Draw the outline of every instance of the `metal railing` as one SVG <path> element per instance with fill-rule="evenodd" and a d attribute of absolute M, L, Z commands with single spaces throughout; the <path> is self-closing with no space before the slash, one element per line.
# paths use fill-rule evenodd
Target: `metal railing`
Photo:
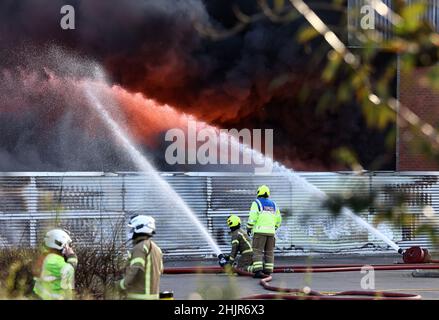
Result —
<path fill-rule="evenodd" d="M 56 226 L 68 229 L 77 244 L 83 246 L 101 246 L 114 241 L 122 245 L 126 242 L 126 223 L 130 216 L 141 213 L 153 215 L 157 221 L 157 232 L 155 239 L 168 256 L 211 256 L 213 252 L 199 231 L 168 195 L 158 195 L 154 185 L 150 185 L 147 176 L 133 172 L 102 173 L 98 172 L 32 173 L 1 173 L 0 178 L 0 246 L 38 246 L 46 230 Z M 278 230 L 276 249 L 278 255 L 296 255 L 314 253 L 344 253 L 382 251 L 390 250 L 387 245 L 348 219 L 343 217 L 335 218 L 307 191 L 283 175 L 262 176 L 245 173 L 161 173 L 162 178 L 166 180 L 187 204 L 219 245 L 222 250 L 229 250 L 229 235 L 225 220 L 230 213 L 239 214 L 245 224 L 257 185 L 266 184 L 270 186 L 273 198 L 281 209 L 283 220 L 282 227 Z M 414 195 L 413 200 L 407 204 L 407 211 L 413 215 L 412 225 L 400 227 L 384 223 L 378 224 L 377 228 L 404 248 L 416 244 L 432 249 L 428 236 L 414 234 L 415 228 L 426 221 L 437 228 L 436 218 L 422 214 L 426 204 L 436 212 L 439 208 L 439 172 L 368 172 L 361 175 L 355 175 L 349 172 L 298 173 L 298 174 L 328 194 L 347 194 L 353 191 L 366 194 L 380 190 L 384 187 L 400 188 Z M 371 223 L 375 221 L 374 207 L 358 214 Z M 383 202 L 387 194 L 379 193 Z"/>

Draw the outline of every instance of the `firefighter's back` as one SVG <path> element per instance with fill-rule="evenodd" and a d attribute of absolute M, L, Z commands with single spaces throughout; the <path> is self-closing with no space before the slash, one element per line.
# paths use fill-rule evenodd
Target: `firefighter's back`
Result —
<path fill-rule="evenodd" d="M 131 260 L 131 264 L 135 264 L 137 258 L 143 266 L 143 272 L 137 273 L 134 280 L 130 281 L 133 285 L 129 288 L 127 297 L 130 299 L 140 299 L 142 300 L 159 299 L 160 280 L 160 276 L 163 270 L 162 253 L 161 249 L 150 239 L 145 239 L 135 244 L 132 250 L 132 257 L 138 257 Z"/>

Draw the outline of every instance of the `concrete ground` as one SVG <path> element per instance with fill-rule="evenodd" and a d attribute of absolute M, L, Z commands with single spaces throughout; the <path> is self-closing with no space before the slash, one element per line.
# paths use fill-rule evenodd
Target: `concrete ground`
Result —
<path fill-rule="evenodd" d="M 225 299 L 232 298 L 236 299 L 249 295 L 263 293 L 270 293 L 261 287 L 258 280 L 250 277 L 234 276 L 228 276 L 224 274 L 213 275 L 193 274 L 186 274 L 182 275 L 163 275 L 161 282 L 161 291 L 172 290 L 176 299 Z M 302 288 L 307 286 L 316 291 L 330 292 L 352 290 L 361 290 L 361 280 L 366 275 L 357 270 L 352 272 L 320 273 L 309 274 L 303 273 L 278 273 L 273 275 L 272 285 L 293 288 Z M 419 294 L 424 299 L 439 299 L 439 278 L 412 277 L 413 270 L 397 271 L 375 271 L 375 289 L 395 292 Z M 393 264 L 401 262 L 401 255 L 379 257 L 375 256 L 364 256 L 320 257 L 308 258 L 302 257 L 276 258 L 276 265 L 299 265 L 360 264 L 364 265 L 383 264 Z M 202 261 L 171 261 L 165 262 L 165 268 L 172 267 L 217 265 L 214 260 L 204 260 Z"/>

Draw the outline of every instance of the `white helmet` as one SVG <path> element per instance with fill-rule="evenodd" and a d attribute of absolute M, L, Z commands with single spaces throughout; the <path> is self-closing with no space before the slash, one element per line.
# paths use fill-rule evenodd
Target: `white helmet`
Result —
<path fill-rule="evenodd" d="M 156 227 L 155 224 L 155 220 L 153 217 L 144 215 L 139 215 L 132 218 L 131 219 L 128 225 L 131 229 L 129 233 L 131 238 L 132 238 L 133 234 L 146 234 L 152 236 L 155 232 Z"/>
<path fill-rule="evenodd" d="M 59 229 L 54 229 L 47 232 L 44 238 L 44 242 L 47 247 L 59 250 L 63 250 L 66 245 L 70 245 L 72 241 L 70 237 L 67 233 L 66 231 Z"/>

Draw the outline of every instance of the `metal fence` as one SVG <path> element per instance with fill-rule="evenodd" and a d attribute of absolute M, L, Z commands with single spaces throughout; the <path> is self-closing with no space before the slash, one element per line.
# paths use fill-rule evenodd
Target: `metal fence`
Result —
<path fill-rule="evenodd" d="M 213 252 L 199 230 L 194 225 L 169 194 L 161 194 L 145 175 L 131 172 L 105 173 L 93 172 L 33 173 L 2 173 L 0 177 L 0 247 L 13 246 L 36 246 L 40 244 L 45 231 L 52 227 L 63 227 L 70 231 L 77 245 L 93 247 L 97 246 L 104 247 L 113 243 L 122 246 L 126 239 L 126 223 L 130 216 L 141 213 L 153 215 L 157 221 L 157 234 L 155 239 L 167 256 L 211 256 Z M 296 255 L 314 253 L 366 253 L 390 250 L 387 245 L 347 218 L 334 216 L 328 213 L 312 195 L 287 177 L 282 175 L 262 176 L 245 173 L 161 173 L 162 178 L 166 180 L 191 209 L 219 245 L 222 250 L 228 250 L 230 241 L 225 219 L 231 213 L 238 214 L 245 221 L 257 187 L 263 183 L 270 186 L 273 198 L 281 209 L 284 223 L 277 233 L 276 251 L 278 255 Z M 407 204 L 407 210 L 413 217 L 411 225 L 401 228 L 383 222 L 377 225 L 378 229 L 404 248 L 416 244 L 432 249 L 428 236 L 414 234 L 415 228 L 425 222 L 437 226 L 435 214 L 439 208 L 439 193 L 438 172 L 374 172 L 357 175 L 350 173 L 298 173 L 302 177 L 328 194 L 347 194 L 353 191 L 365 194 L 377 191 L 384 202 L 387 194 L 379 192 L 386 186 L 411 192 L 414 200 Z M 373 207 L 359 214 L 370 223 L 374 223 L 375 211 Z M 427 205 L 430 215 L 423 214 Z"/>

